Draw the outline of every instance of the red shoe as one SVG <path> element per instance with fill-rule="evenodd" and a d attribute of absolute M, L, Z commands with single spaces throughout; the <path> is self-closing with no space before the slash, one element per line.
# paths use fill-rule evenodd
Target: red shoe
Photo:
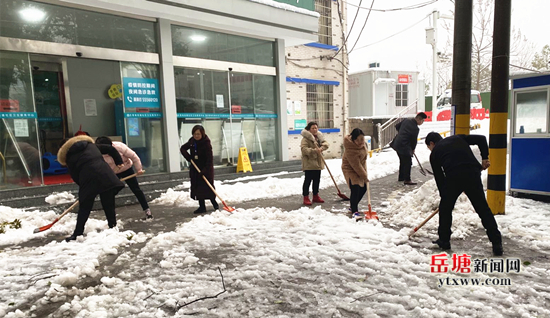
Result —
<path fill-rule="evenodd" d="M 324 203 L 325 201 L 321 199 L 322 198 L 318 195 L 313 195 L 313 202 L 318 203 Z"/>
<path fill-rule="evenodd" d="M 309 196 L 304 196 L 303 199 L 303 204 L 308 206 L 312 205 L 312 203 L 309 198 Z"/>

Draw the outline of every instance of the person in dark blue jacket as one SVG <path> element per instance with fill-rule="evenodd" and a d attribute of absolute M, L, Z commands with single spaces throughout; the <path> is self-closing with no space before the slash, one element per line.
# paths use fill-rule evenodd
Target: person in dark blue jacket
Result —
<path fill-rule="evenodd" d="M 396 127 L 398 134 L 390 144 L 391 147 L 397 152 L 400 162 L 398 181 L 403 181 L 405 185 L 416 185 L 416 183 L 411 180 L 412 157 L 414 154 L 417 143 L 419 128 L 418 126 L 422 125 L 427 116 L 424 112 L 420 112 L 413 118 L 408 118 L 397 124 Z"/>
<path fill-rule="evenodd" d="M 487 169 L 490 165 L 489 158 L 489 150 L 486 138 L 481 135 L 455 135 L 443 139 L 439 133 L 432 132 L 427 135 L 425 142 L 431 152 L 430 162 L 441 198 L 439 206 L 439 227 L 438 231 L 439 239 L 433 242 L 443 249 L 451 249 L 450 241 L 452 220 L 452 213 L 457 199 L 464 191 L 480 218 L 487 235 L 492 243 L 494 255 L 499 256 L 503 254 L 502 239 L 497 223 L 486 200 L 481 178 L 481 171 Z M 469 145 L 477 145 L 481 152 L 482 164 L 478 162 Z"/>

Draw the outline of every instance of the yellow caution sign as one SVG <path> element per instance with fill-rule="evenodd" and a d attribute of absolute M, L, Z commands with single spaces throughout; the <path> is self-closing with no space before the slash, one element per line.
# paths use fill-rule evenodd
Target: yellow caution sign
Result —
<path fill-rule="evenodd" d="M 248 154 L 247 150 L 245 147 L 241 147 L 240 149 L 239 147 L 239 153 L 237 169 L 237 173 L 241 171 L 245 172 L 249 171 L 251 172 L 253 171 L 251 165 Z"/>

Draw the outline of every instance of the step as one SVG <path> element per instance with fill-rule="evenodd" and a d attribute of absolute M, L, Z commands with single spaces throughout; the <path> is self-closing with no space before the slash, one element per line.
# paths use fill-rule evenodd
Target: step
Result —
<path fill-rule="evenodd" d="M 16 208 L 22 208 L 31 209 L 48 207 L 48 209 L 59 210 L 64 210 L 71 204 L 50 205 L 45 202 L 45 198 L 55 192 L 62 192 L 66 191 L 71 193 L 77 198 L 78 186 L 75 184 L 64 184 L 62 185 L 55 185 L 18 189 L 0 191 L 1 200 L 0 205 Z M 151 175 L 146 174 L 139 177 L 140 183 L 140 187 L 149 201 L 158 197 L 169 188 L 172 188 L 189 180 L 188 171 L 173 173 L 163 173 Z M 235 173 L 236 166 L 215 168 L 215 179 L 219 181 L 233 180 L 244 176 L 265 175 L 285 171 L 294 172 L 301 171 L 301 161 L 290 161 L 288 162 L 274 162 L 254 165 L 254 172 L 240 173 Z M 116 202 L 117 206 L 129 205 L 139 203 L 127 185 L 117 196 Z M 94 206 L 100 208 L 99 197 L 98 197 Z"/>

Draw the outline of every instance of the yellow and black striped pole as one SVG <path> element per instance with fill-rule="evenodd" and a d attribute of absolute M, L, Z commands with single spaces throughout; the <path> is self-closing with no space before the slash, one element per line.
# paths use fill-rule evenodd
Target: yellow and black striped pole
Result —
<path fill-rule="evenodd" d="M 453 57 L 452 94 L 452 101 L 454 113 L 452 118 L 454 127 L 451 127 L 451 133 L 469 135 L 470 129 L 471 67 L 473 5 L 473 0 L 461 0 L 455 2 L 454 34 Z"/>
<path fill-rule="evenodd" d="M 493 48 L 490 118 L 489 157 L 491 164 L 488 173 L 488 181 L 487 200 L 493 214 L 505 214 L 506 180 L 507 131 L 508 115 L 509 60 L 510 42 L 511 12 L 511 0 L 500 0 L 495 2 Z"/>

